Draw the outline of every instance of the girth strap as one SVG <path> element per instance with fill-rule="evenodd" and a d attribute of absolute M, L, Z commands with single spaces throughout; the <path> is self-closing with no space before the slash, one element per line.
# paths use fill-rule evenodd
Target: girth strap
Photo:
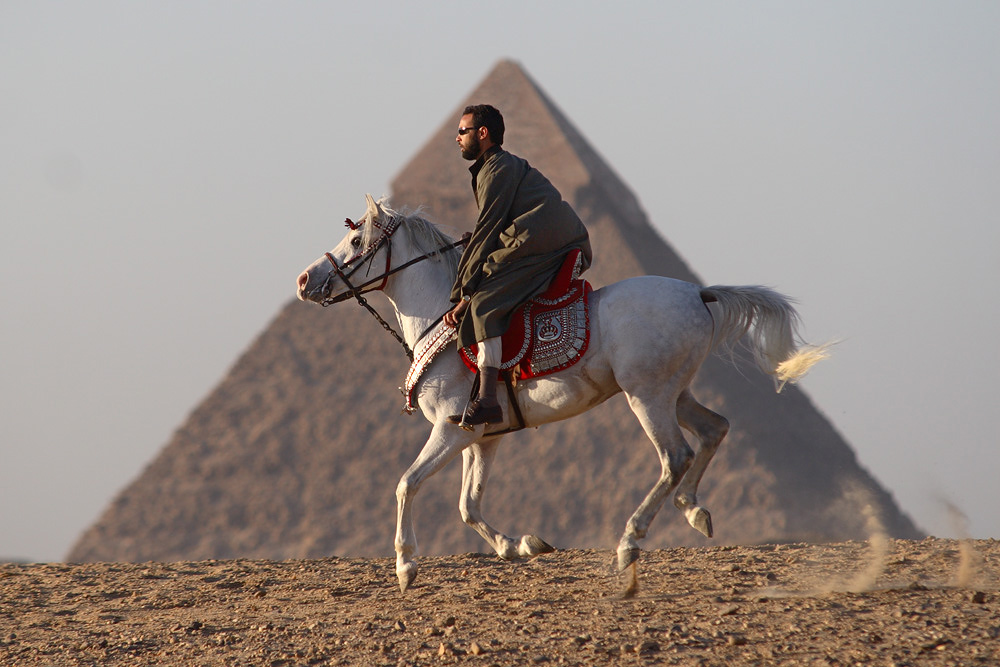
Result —
<path fill-rule="evenodd" d="M 516 396 L 514 388 L 514 383 L 512 379 L 513 369 L 502 373 L 502 376 L 507 390 L 509 401 L 509 406 L 517 420 L 517 426 L 508 428 L 504 433 L 520 430 L 525 428 L 525 421 Z"/>

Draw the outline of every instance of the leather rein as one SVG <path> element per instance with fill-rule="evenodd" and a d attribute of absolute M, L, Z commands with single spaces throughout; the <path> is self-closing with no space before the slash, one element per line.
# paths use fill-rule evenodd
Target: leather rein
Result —
<path fill-rule="evenodd" d="M 332 281 L 334 274 L 346 285 L 347 291 L 335 297 L 327 296 L 319 303 L 324 307 L 347 300 L 353 297 L 377 319 L 384 329 L 388 332 L 402 345 L 407 356 L 412 364 L 413 352 L 403 339 L 377 312 L 362 295 L 372 291 L 381 291 L 386 285 L 389 277 L 415 264 L 466 244 L 468 240 L 462 239 L 410 260 L 395 268 L 391 268 L 391 238 L 399 226 L 399 220 L 393 216 L 383 229 L 374 219 L 370 222 L 384 232 L 378 240 L 339 266 L 330 252 L 326 252 L 325 256 L 331 264 L 333 271 L 322 286 L 323 291 L 327 294 L 332 290 Z M 372 264 L 377 253 L 383 246 L 387 249 L 384 273 L 356 286 L 349 280 L 367 261 L 368 267 L 366 277 L 370 273 Z M 354 231 L 363 223 L 354 223 L 348 218 L 345 224 Z M 373 284 L 380 283 L 377 287 L 370 288 Z M 426 335 L 426 330 L 418 339 Z"/>

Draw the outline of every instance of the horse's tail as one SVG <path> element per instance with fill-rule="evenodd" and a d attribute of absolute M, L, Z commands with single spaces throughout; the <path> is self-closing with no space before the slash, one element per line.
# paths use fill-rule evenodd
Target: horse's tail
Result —
<path fill-rule="evenodd" d="M 794 383 L 808 372 L 813 365 L 829 356 L 829 344 L 817 346 L 801 346 L 798 333 L 799 317 L 789 298 L 767 287 L 755 286 L 721 286 L 717 285 L 701 289 L 700 293 L 703 303 L 718 303 L 721 316 L 716 317 L 715 344 L 733 355 L 738 344 L 742 344 L 752 353 L 756 365 L 765 373 L 775 378 L 776 391 L 780 392 L 786 383 Z"/>

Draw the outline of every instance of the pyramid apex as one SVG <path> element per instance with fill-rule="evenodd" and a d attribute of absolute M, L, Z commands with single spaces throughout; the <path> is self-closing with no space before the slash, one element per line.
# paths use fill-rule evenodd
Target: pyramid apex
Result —
<path fill-rule="evenodd" d="M 546 106 L 552 105 L 541 89 L 533 80 L 520 62 L 512 59 L 502 59 L 497 61 L 491 69 L 467 98 L 468 104 L 486 103 L 495 106 L 505 115 L 517 106 L 517 102 L 529 98 L 541 98 Z"/>
<path fill-rule="evenodd" d="M 522 73 L 527 73 L 519 61 L 511 58 L 502 58 L 496 62 L 492 69 L 486 78 L 488 78 L 494 72 L 510 69 L 516 70 Z"/>

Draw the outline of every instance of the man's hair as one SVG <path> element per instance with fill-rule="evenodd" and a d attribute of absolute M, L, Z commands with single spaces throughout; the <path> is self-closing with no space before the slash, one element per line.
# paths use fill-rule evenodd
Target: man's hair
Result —
<path fill-rule="evenodd" d="M 487 104 L 481 104 L 477 105 L 470 105 L 465 108 L 463 115 L 467 115 L 471 114 L 473 117 L 473 123 L 475 127 L 485 127 L 488 129 L 490 138 L 495 144 L 502 145 L 504 137 L 505 127 L 503 117 L 499 110 L 492 106 Z"/>

